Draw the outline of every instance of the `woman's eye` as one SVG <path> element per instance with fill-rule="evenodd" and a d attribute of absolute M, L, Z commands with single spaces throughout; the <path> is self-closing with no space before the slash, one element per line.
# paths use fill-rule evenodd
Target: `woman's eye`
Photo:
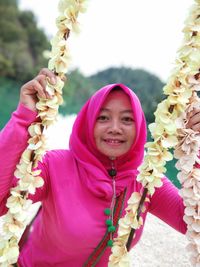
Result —
<path fill-rule="evenodd" d="M 108 116 L 102 115 L 101 115 L 97 117 L 97 121 L 107 121 L 109 119 Z"/>
<path fill-rule="evenodd" d="M 121 119 L 125 122 L 131 123 L 134 122 L 133 118 L 131 117 L 125 117 Z"/>

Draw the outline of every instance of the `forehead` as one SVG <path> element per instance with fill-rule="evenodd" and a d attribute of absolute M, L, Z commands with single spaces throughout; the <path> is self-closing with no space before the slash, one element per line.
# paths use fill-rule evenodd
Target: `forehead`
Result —
<path fill-rule="evenodd" d="M 101 108 L 111 108 L 113 106 L 121 108 L 126 108 L 124 109 L 132 110 L 132 107 L 131 102 L 129 97 L 124 91 L 120 90 L 114 90 L 110 92 L 106 98 Z"/>

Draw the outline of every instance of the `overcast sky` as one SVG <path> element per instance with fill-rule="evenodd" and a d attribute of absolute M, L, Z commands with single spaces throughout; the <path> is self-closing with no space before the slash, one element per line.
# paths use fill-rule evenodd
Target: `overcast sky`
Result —
<path fill-rule="evenodd" d="M 77 36 L 70 36 L 69 44 L 73 61 L 72 62 L 72 67 L 78 67 L 86 76 L 111 66 L 126 66 L 134 68 L 142 68 L 159 76 L 163 81 L 167 80 L 174 63 L 177 49 L 180 47 L 183 35 L 181 31 L 190 6 L 195 2 L 192 0 L 136 0 L 90 0 L 88 3 L 88 11 L 80 17 L 81 26 L 81 33 Z M 35 14 L 38 20 L 40 27 L 44 28 L 50 38 L 56 33 L 55 20 L 58 14 L 57 9 L 58 0 L 19 0 L 21 9 L 31 9 Z"/>

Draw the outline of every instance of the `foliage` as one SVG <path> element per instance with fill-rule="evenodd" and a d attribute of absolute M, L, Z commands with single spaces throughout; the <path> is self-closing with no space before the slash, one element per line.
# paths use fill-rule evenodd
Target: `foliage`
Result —
<path fill-rule="evenodd" d="M 50 45 L 48 40 L 46 36 L 42 30 L 38 29 L 37 25 L 36 20 L 32 12 L 28 11 L 20 11 L 17 5 L 17 1 L 8 0 L 10 1 L 0 0 L 0 26 L 1 30 L 0 41 L 0 76 L 13 79 L 20 81 L 25 81 L 31 78 L 38 70 L 38 69 L 47 64 L 47 60 L 43 58 L 42 54 L 44 50 L 49 49 Z"/>
<path fill-rule="evenodd" d="M 4 126 L 10 117 L 12 112 L 16 109 L 18 101 L 19 101 L 19 88 L 21 87 L 21 83 L 6 78 L 0 77 L 0 121 L 0 130 Z"/>

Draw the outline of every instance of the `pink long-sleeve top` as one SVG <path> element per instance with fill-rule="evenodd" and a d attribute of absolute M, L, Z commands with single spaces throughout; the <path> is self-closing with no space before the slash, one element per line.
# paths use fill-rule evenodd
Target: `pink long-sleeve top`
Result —
<path fill-rule="evenodd" d="M 55 150 L 47 152 L 43 160 L 38 166 L 42 171 L 41 175 L 45 182 L 43 187 L 37 190 L 35 195 L 29 195 L 33 202 L 42 201 L 42 209 L 34 223 L 33 229 L 26 244 L 22 248 L 19 259 L 20 266 L 25 267 L 82 267 L 90 255 L 97 246 L 105 234 L 107 227 L 105 223 L 106 217 L 103 210 L 110 207 L 113 193 L 112 188 L 112 180 L 107 171 L 112 163 L 97 152 L 92 135 L 95 119 L 101 106 L 107 95 L 117 85 L 110 85 L 100 90 L 88 101 L 79 114 L 73 128 L 69 150 Z M 28 134 L 27 130 L 31 123 L 37 120 L 37 113 L 32 111 L 20 104 L 0 134 L 0 216 L 7 211 L 5 205 L 10 189 L 15 183 L 14 171 L 22 153 L 27 146 Z M 121 89 L 130 97 L 136 121 L 137 136 L 134 144 L 129 154 L 114 163 L 117 171 L 116 182 L 116 191 L 118 196 L 126 187 L 127 191 L 122 214 L 124 215 L 128 200 L 133 192 L 141 192 L 142 186 L 136 180 L 137 173 L 136 169 L 142 162 L 144 146 L 146 139 L 146 127 L 140 104 L 136 96 L 126 87 L 120 84 Z M 183 221 L 184 208 L 182 200 L 177 189 L 167 178 L 163 178 L 163 186 L 157 189 L 150 201 L 146 206 L 146 211 L 142 216 L 145 222 L 146 214 L 150 212 L 161 219 L 174 228 L 182 233 L 186 233 L 186 225 Z M 108 246 L 96 267 L 107 267 L 108 259 L 111 252 Z M 132 246 L 136 244 L 140 238 L 143 230 L 144 224 L 136 233 Z"/>

